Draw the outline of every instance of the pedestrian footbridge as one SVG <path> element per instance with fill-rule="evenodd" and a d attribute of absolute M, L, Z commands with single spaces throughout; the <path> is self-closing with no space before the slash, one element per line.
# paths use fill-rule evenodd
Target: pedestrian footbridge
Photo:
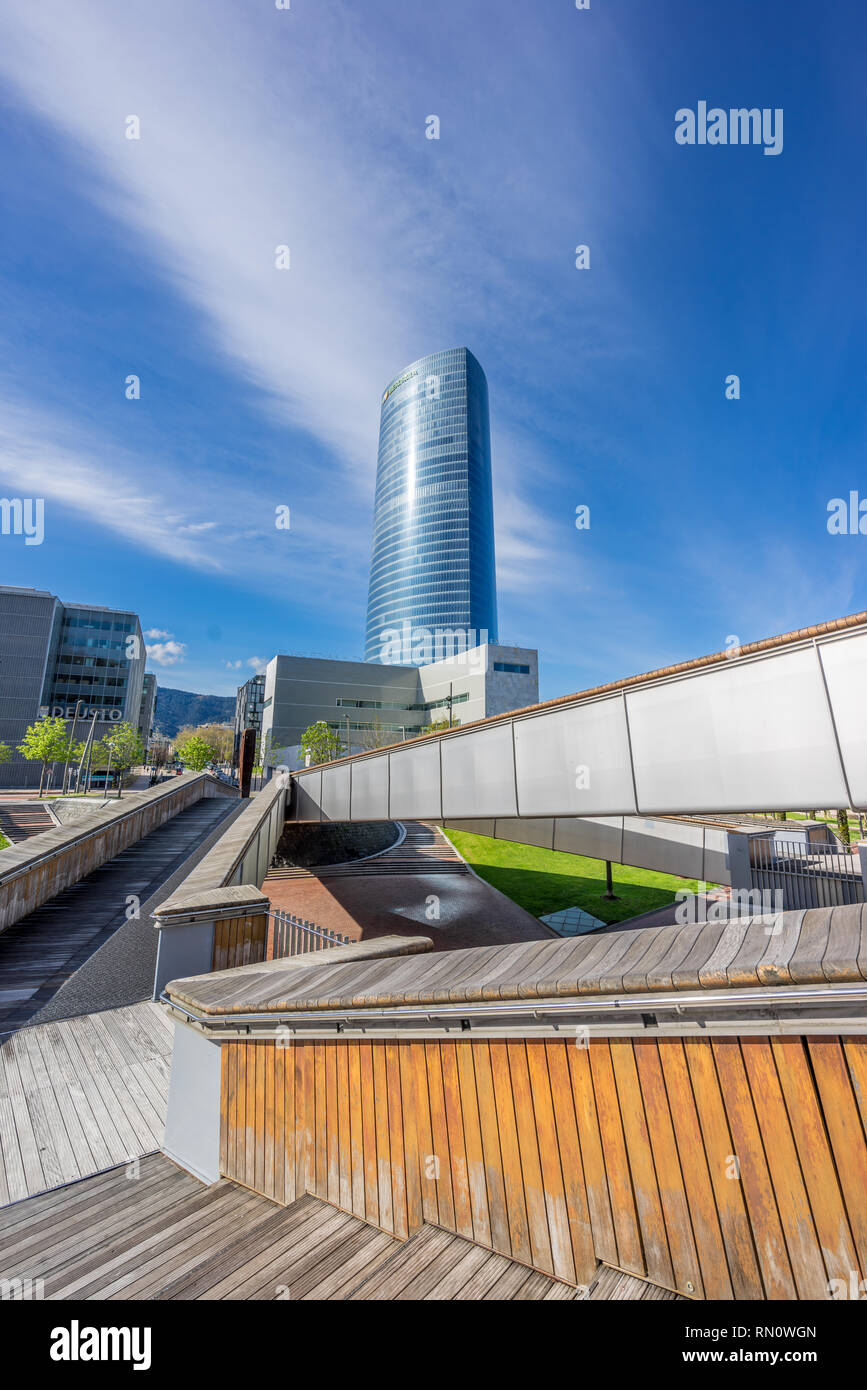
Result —
<path fill-rule="evenodd" d="M 602 686 L 505 715 L 293 774 L 290 817 L 297 820 L 429 820 L 496 836 L 728 883 L 728 838 L 723 828 L 670 818 L 723 815 L 752 809 L 801 810 L 811 807 L 867 807 L 867 722 L 864 717 L 864 693 L 867 688 L 867 611 L 841 619 Z"/>

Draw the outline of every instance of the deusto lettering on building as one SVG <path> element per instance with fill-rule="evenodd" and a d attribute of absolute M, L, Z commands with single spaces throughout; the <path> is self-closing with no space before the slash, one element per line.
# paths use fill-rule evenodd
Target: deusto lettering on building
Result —
<path fill-rule="evenodd" d="M 85 720 L 96 716 L 98 720 L 116 722 L 122 720 L 122 711 L 118 709 L 106 709 L 102 707 L 86 706 L 78 706 L 78 719 Z M 59 704 L 40 707 L 40 717 L 58 717 L 70 720 L 76 716 L 76 708 L 74 704 L 65 705 Z"/>

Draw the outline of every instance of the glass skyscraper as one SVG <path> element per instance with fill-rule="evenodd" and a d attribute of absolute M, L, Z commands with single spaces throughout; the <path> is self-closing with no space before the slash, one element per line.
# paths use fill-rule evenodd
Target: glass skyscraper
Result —
<path fill-rule="evenodd" d="M 464 347 L 425 356 L 404 369 L 386 388 L 382 400 L 365 657 L 366 661 L 417 666 L 449 655 L 450 634 L 463 634 L 464 647 L 498 641 L 488 391 L 485 375 L 477 359 Z"/>

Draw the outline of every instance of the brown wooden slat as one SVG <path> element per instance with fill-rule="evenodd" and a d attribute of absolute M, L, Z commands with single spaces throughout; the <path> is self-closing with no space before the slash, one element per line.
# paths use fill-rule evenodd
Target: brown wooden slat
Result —
<path fill-rule="evenodd" d="M 524 1186 L 533 1266 L 547 1273 L 554 1273 L 554 1261 L 548 1224 L 547 1205 L 534 1114 L 526 1046 L 523 1042 L 509 1040 L 507 1049 Z"/>
<path fill-rule="evenodd" d="M 451 1042 L 441 1042 L 439 1050 L 448 1138 L 455 1217 L 455 1231 L 468 1239 L 473 1239 L 473 1212 L 466 1152 L 455 1044 Z"/>
<path fill-rule="evenodd" d="M 677 1037 L 660 1041 L 659 1054 L 696 1243 L 705 1297 L 716 1300 L 733 1298 L 733 1290 L 728 1268 L 727 1257 L 699 1120 L 682 1043 Z"/>
<path fill-rule="evenodd" d="M 746 1074 L 739 1039 L 714 1039 L 711 1044 L 740 1172 L 740 1180 L 749 1215 L 756 1254 L 759 1262 L 765 1295 L 769 1299 L 795 1298 L 796 1290 L 765 1150 L 769 1144 L 772 1149 L 777 1139 L 773 1127 L 766 1128 L 763 1143 Z"/>
<path fill-rule="evenodd" d="M 492 1079 L 500 1145 L 504 1189 L 508 1218 L 510 1244 L 513 1257 L 526 1263 L 533 1259 L 527 1208 L 507 1045 L 506 1041 L 492 1040 L 489 1045 Z"/>
<path fill-rule="evenodd" d="M 491 1246 L 492 1240 L 487 1181 L 482 1137 L 474 1062 L 475 1045 L 469 1042 L 457 1043 L 455 1048 L 458 1071 L 459 1090 L 464 1132 L 468 1179 L 472 1211 L 473 1239 L 480 1245 Z"/>
<path fill-rule="evenodd" d="M 652 1039 L 637 1039 L 634 1043 L 634 1053 L 662 1208 L 673 1274 L 673 1285 L 684 1295 L 703 1297 L 704 1292 L 689 1206 L 657 1042 Z"/>
<path fill-rule="evenodd" d="M 475 1075 L 477 1079 L 476 1092 L 482 1148 L 485 1184 L 490 1222 L 490 1242 L 494 1250 L 506 1255 L 512 1253 L 507 1199 L 503 1171 L 500 1136 L 489 1045 L 484 1039 L 473 1044 L 473 1058 Z"/>
<path fill-rule="evenodd" d="M 351 1182 L 351 1209 L 356 1216 L 364 1219 L 366 1214 L 365 1195 L 365 1158 L 363 1125 L 361 1059 L 359 1043 L 353 1041 L 346 1044 L 348 1052 L 349 1098 L 350 1121 L 349 1126 Z"/>
<path fill-rule="evenodd" d="M 394 1218 L 391 1173 L 388 1091 L 387 1082 L 385 1044 L 381 1042 L 373 1042 L 372 1047 L 374 1086 L 374 1101 L 379 1217 L 378 1224 L 383 1229 L 394 1235 Z"/>
<path fill-rule="evenodd" d="M 573 1283 L 577 1282 L 564 1180 L 548 1068 L 546 1045 L 544 1041 L 535 1039 L 527 1041 L 526 1050 L 539 1150 L 540 1165 L 545 1193 L 554 1276 Z"/>
<path fill-rule="evenodd" d="M 339 1125 L 337 1106 L 337 1043 L 328 1041 L 325 1045 L 326 1151 L 327 1185 L 326 1200 L 335 1205 L 340 1205 Z"/>
<path fill-rule="evenodd" d="M 736 1299 L 762 1299 L 764 1293 L 742 1190 L 732 1160 L 736 1157 L 718 1081 L 713 1055 L 706 1039 L 686 1038 L 683 1045 L 702 1133 L 702 1137 L 726 1251 L 729 1271 Z"/>
<path fill-rule="evenodd" d="M 622 1269 L 642 1275 L 646 1274 L 638 1216 L 609 1045 L 605 1039 L 592 1039 L 589 1048 L 590 1069 L 610 1195 L 617 1250 L 615 1263 Z"/>
<path fill-rule="evenodd" d="M 740 1049 L 761 1133 L 798 1299 L 823 1299 L 827 1297 L 827 1277 L 779 1078 L 768 1038 L 741 1039 Z"/>
<path fill-rule="evenodd" d="M 794 1038 L 773 1038 L 771 1043 L 819 1239 L 823 1252 L 829 1279 L 843 1279 L 848 1284 L 851 1271 L 858 1268 L 857 1256 L 824 1123 L 813 1084 L 803 1040 Z"/>
<path fill-rule="evenodd" d="M 393 1223 L 393 1234 L 399 1239 L 406 1239 L 408 1235 L 406 1160 L 398 1043 L 388 1042 L 383 1045 L 385 1057 L 390 1163 L 390 1183 Z"/>
<path fill-rule="evenodd" d="M 594 1090 L 587 1039 L 581 1036 L 566 1046 L 584 1174 L 585 1187 L 595 1253 L 602 1260 L 615 1265 L 618 1260 L 617 1244 Z"/>
<path fill-rule="evenodd" d="M 644 1251 L 645 1271 L 653 1281 L 671 1287 L 675 1281 L 662 1206 L 637 1070 L 632 1039 L 610 1039 L 611 1060 L 619 1096 L 621 1116 Z"/>
<path fill-rule="evenodd" d="M 372 1224 L 380 1225 L 378 1182 L 377 1147 L 372 1046 L 369 1042 L 360 1043 L 362 1106 L 362 1126 L 363 1140 L 365 1200 L 365 1219 Z"/>

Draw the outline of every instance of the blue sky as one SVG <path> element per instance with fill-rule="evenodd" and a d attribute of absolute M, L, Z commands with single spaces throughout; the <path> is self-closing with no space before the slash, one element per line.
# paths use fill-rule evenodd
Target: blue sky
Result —
<path fill-rule="evenodd" d="M 711 7 L 688 0 L 595 0 L 582 12 L 568 0 L 291 1 L 291 7 L 212 0 L 19 4 L 0 16 L 0 180 L 0 495 L 46 498 L 45 543 L 0 535 L 1 581 L 140 612 L 160 684 L 225 694 L 278 650 L 353 657 L 362 651 L 380 392 L 408 361 L 447 346 L 468 345 L 486 368 L 491 393 L 501 638 L 540 648 L 541 694 L 548 697 L 833 617 L 864 608 L 867 538 L 827 534 L 828 500 L 867 488 L 865 390 L 863 7 L 851 0 L 735 0 Z M 677 145 L 674 112 L 699 103 L 784 109 L 784 150 Z M 575 270 L 575 245 L 590 245 L 590 270 Z M 577 505 L 591 506 L 590 530 L 574 529 Z M 141 377 L 141 400 L 124 399 L 129 374 Z M 741 399 L 725 400 L 725 378 L 740 376 Z M 274 268 L 276 246 L 290 246 L 291 269 Z M 292 508 L 289 532 L 273 525 L 279 505 Z M 424 138 L 430 114 L 440 116 L 440 140 Z M 140 117 L 141 139 L 124 138 L 129 115 Z"/>

